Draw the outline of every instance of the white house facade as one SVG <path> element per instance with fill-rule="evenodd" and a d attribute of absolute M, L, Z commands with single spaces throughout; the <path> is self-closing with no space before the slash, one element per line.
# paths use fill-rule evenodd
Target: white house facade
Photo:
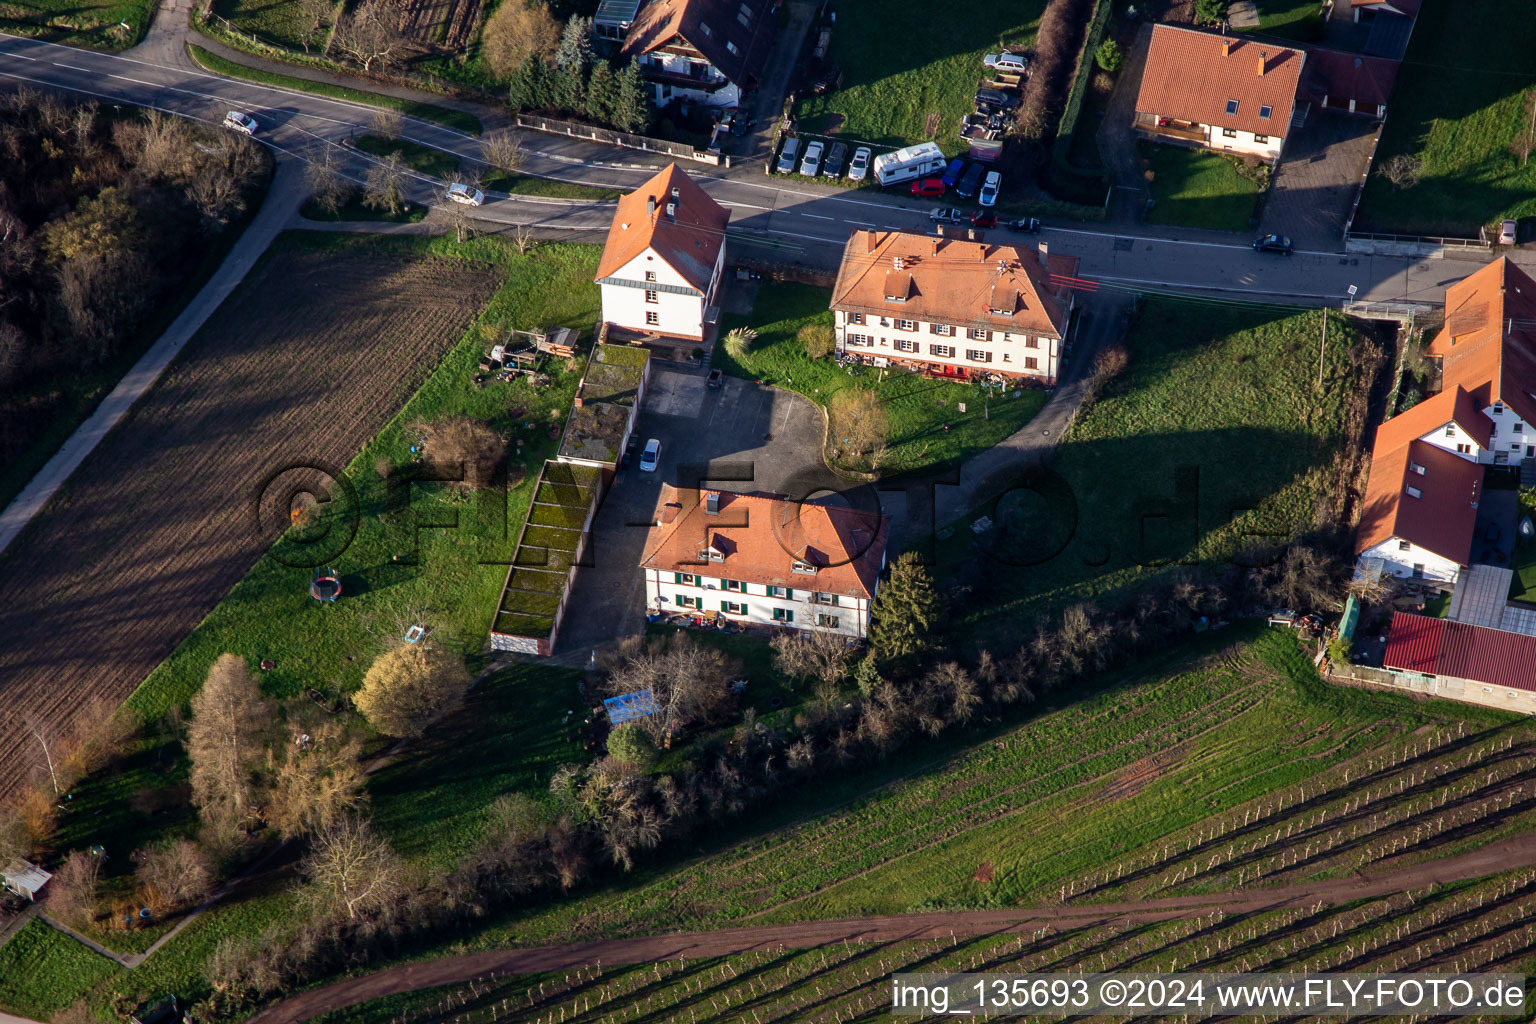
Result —
<path fill-rule="evenodd" d="M 645 570 L 647 606 L 652 609 L 696 614 L 709 617 L 720 615 L 731 621 L 753 626 L 827 630 L 857 637 L 867 636 L 871 600 L 863 596 L 817 590 L 813 573 L 800 587 L 753 583 L 710 574 L 714 569 L 702 567 L 694 573 L 650 568 Z"/>
<path fill-rule="evenodd" d="M 627 264 L 601 279 L 603 317 L 606 322 L 634 330 L 685 339 L 702 340 L 716 317 L 710 312 L 715 308 L 719 283 L 724 270 L 725 250 L 722 244 L 710 269 L 707 290 L 701 291 L 670 266 L 664 257 L 649 247 Z"/>
<path fill-rule="evenodd" d="M 1359 560 L 1364 561 L 1373 558 L 1381 558 L 1384 571 L 1393 576 L 1406 579 L 1417 579 L 1454 585 L 1463 567 L 1458 562 L 1407 540 L 1396 537 L 1391 537 L 1375 545 L 1364 549 L 1359 554 Z"/>

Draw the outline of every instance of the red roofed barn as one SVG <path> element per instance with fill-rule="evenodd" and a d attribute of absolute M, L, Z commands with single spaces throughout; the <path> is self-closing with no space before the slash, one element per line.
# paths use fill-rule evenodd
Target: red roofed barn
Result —
<path fill-rule="evenodd" d="M 1382 666 L 1406 685 L 1451 698 L 1536 715 L 1536 637 L 1447 619 L 1397 612 L 1393 618 Z"/>

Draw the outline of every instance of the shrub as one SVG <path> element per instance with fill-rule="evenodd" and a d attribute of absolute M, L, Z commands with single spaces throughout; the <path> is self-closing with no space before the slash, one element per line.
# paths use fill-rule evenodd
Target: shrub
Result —
<path fill-rule="evenodd" d="M 740 327 L 728 332 L 723 341 L 727 353 L 737 360 L 744 357 L 757 337 L 757 331 L 749 327 Z"/>
<path fill-rule="evenodd" d="M 821 359 L 831 354 L 835 346 L 835 334 L 831 325 L 817 322 L 805 324 L 797 333 L 797 337 L 808 357 L 814 359 Z"/>
<path fill-rule="evenodd" d="M 657 753 L 653 741 L 640 727 L 631 723 L 625 723 L 614 729 L 607 738 L 607 750 L 611 757 L 634 770 L 643 773 L 647 773 L 654 768 L 657 761 Z"/>
<path fill-rule="evenodd" d="M 1105 39 L 1099 46 L 1095 54 L 1095 62 L 1100 69 L 1112 73 L 1118 72 L 1124 65 L 1124 55 L 1122 49 L 1114 39 Z"/>
<path fill-rule="evenodd" d="M 444 650 L 413 645 L 402 645 L 381 655 L 368 670 L 361 687 L 353 697 L 354 703 L 373 728 L 385 735 L 399 737 L 420 736 L 435 718 L 458 704 L 472 681 L 461 658 Z"/>

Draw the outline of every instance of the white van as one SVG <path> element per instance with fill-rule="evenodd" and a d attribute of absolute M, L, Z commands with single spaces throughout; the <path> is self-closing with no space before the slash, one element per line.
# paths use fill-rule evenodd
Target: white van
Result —
<path fill-rule="evenodd" d="M 883 186 L 925 176 L 941 173 L 946 166 L 946 158 L 937 143 L 929 141 L 875 157 L 873 166 L 875 181 Z"/>

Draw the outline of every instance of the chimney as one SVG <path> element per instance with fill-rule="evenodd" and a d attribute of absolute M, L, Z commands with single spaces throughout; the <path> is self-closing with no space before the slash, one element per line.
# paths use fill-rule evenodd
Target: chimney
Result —
<path fill-rule="evenodd" d="M 943 236 L 932 238 L 932 248 L 931 255 L 936 257 L 940 252 Z"/>
<path fill-rule="evenodd" d="M 878 245 L 878 237 L 876 232 L 872 230 L 865 233 L 866 245 L 866 253 L 874 252 Z"/>
<path fill-rule="evenodd" d="M 648 215 L 653 216 L 655 215 L 657 207 L 657 200 L 655 196 L 647 196 L 648 210 Z"/>
<path fill-rule="evenodd" d="M 1048 269 L 1048 260 L 1049 252 L 1048 241 L 1040 241 L 1038 249 L 1040 262 L 1042 267 Z"/>
<path fill-rule="evenodd" d="M 1222 43 L 1222 54 L 1224 58 L 1230 56 L 1231 46 L 1232 40 L 1229 38 L 1223 38 Z"/>
<path fill-rule="evenodd" d="M 717 515 L 719 511 L 719 498 L 720 496 L 718 492 L 708 492 L 705 497 L 705 513 L 709 515 Z"/>
<path fill-rule="evenodd" d="M 978 247 L 979 263 L 985 263 L 988 255 L 988 247 L 984 245 Z"/>
<path fill-rule="evenodd" d="M 675 221 L 676 203 L 669 202 L 666 206 L 666 215 L 669 221 Z"/>
<path fill-rule="evenodd" d="M 1265 75 L 1267 62 L 1267 51 L 1260 51 L 1259 58 L 1258 74 L 1261 78 Z"/>

